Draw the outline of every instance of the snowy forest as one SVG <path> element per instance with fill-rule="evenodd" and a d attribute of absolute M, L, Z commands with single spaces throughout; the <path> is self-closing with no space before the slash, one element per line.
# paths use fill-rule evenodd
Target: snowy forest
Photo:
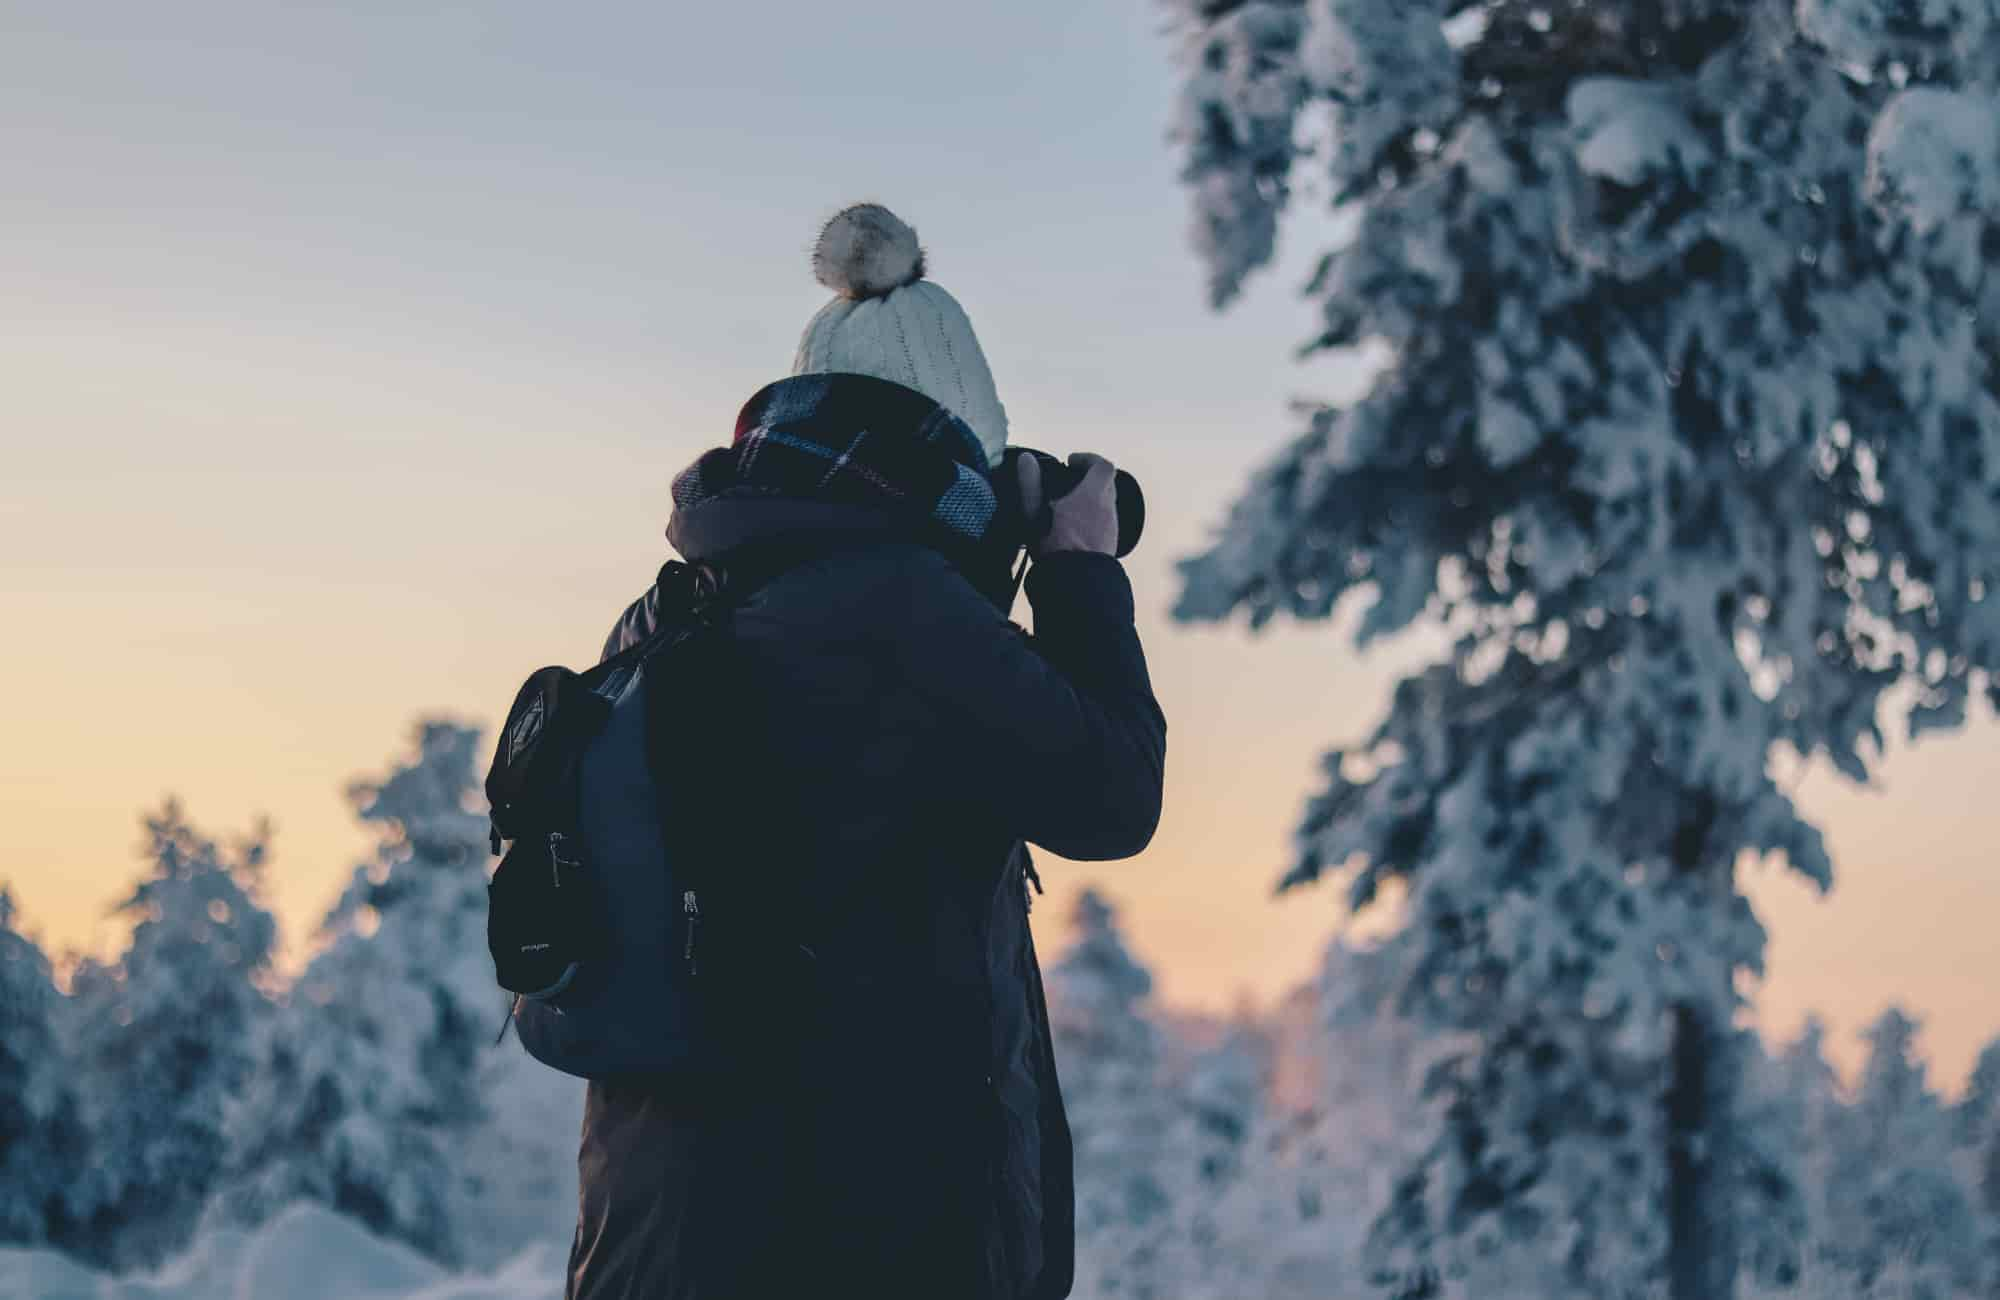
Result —
<path fill-rule="evenodd" d="M 1336 407 L 1273 400 L 1272 454 L 1179 569 L 1176 619 L 1369 644 L 1424 630 L 1440 653 L 1398 684 L 1367 735 L 1332 738 L 1320 773 L 1299 773 L 1303 809 L 1277 907 L 1336 889 L 1373 939 L 1331 932 L 1317 973 L 1277 1005 L 1217 1019 L 1163 1005 L 1113 906 L 1086 890 L 1068 917 L 1037 916 L 1062 1084 L 1076 1138 L 1080 1300 L 1639 1300 L 1969 1300 L 2000 1295 L 2000 1039 L 1955 1096 L 1927 1076 L 1918 1017 L 1892 1008 L 1868 1027 L 1859 1075 L 1837 1077 L 1819 1026 L 1776 1044 L 1744 1027 L 1767 940 L 1738 872 L 1769 860 L 1830 891 L 1840 866 L 1790 796 L 1806 766 L 1872 782 L 1888 739 L 1959 727 L 2000 689 L 2000 205 L 2000 0 L 1165 0 L 1179 98 L 1170 138 L 1193 214 L 1190 274 L 1224 313 L 1306 208 L 1326 245 L 1304 290 L 1319 323 L 1300 355 L 1369 368 L 1365 394 Z M 262 884 L 275 858 L 269 828 L 207 829 L 171 799 L 143 817 L 144 867 L 119 909 L 131 932 L 115 959 L 52 954 L 0 888 L 0 1294 L 35 1296 L 528 1296 L 557 1290 L 573 1212 L 579 1086 L 498 1039 L 506 1011 L 483 946 L 489 854 L 477 727 L 432 716 L 346 795 L 376 841 L 287 978 Z"/>
<path fill-rule="evenodd" d="M 0 1291 L 26 1296 L 395 1295 L 498 1299 L 555 1293 L 574 1209 L 574 1154 L 582 1086 L 494 1039 L 506 1012 L 483 947 L 488 830 L 477 792 L 478 732 L 447 720 L 426 720 L 381 774 L 354 782 L 348 797 L 380 842 L 328 914 L 302 974 L 283 983 L 272 972 L 275 922 L 258 900 L 269 847 L 259 827 L 224 843 L 170 803 L 143 819 L 149 862 L 121 908 L 137 922 L 116 961 L 74 963 L 65 992 L 3 892 L 0 904 Z M 1578 1137 L 1547 1156 L 1516 1135 L 1523 1206 L 1467 1226 L 1469 1260 L 1455 1279 L 1398 1269 L 1414 1170 L 1437 1157 L 1432 1123 L 1450 1123 L 1455 1102 L 1439 1083 L 1468 1044 L 1399 1008 L 1400 941 L 1366 947 L 1331 941 L 1317 976 L 1272 1010 L 1219 1020 L 1162 1007 L 1111 906 L 1086 889 L 1047 954 L 1051 1016 L 1078 1155 L 1079 1298 L 1336 1300 L 1390 1294 L 1634 1296 L 1648 1234 L 1621 1241 L 1607 1227 L 1579 1260 L 1576 1225 L 1545 1225 L 1524 1205 L 1539 1197 L 1623 1196 L 1628 1214 L 1664 1217 L 1663 1187 L 1617 1187 Z M 1963 1097 L 1948 1102 L 1926 1079 L 1914 1019 L 1892 1009 L 1869 1030 L 1866 1067 L 1851 1088 L 1837 1081 L 1817 1028 L 1768 1052 L 1748 1041 L 1735 1106 L 1762 1154 L 1739 1190 L 1745 1297 L 1988 1296 L 2000 1261 L 2000 1041 L 1986 1050 Z M 1658 1101 L 1634 1067 L 1631 1103 Z"/>

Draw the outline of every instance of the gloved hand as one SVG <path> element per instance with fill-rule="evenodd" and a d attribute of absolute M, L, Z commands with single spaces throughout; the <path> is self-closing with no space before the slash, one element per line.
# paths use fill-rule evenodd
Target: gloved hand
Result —
<path fill-rule="evenodd" d="M 1067 458 L 1070 467 L 1084 469 L 1083 478 L 1074 489 L 1050 503 L 1052 522 L 1048 532 L 1028 549 L 1036 559 L 1061 551 L 1077 551 L 1114 555 L 1117 549 L 1119 525 L 1113 463 L 1091 453 L 1076 453 Z M 1044 497 L 1039 465 L 1032 454 L 1016 458 L 1022 508 L 1030 520 L 1039 515 Z"/>

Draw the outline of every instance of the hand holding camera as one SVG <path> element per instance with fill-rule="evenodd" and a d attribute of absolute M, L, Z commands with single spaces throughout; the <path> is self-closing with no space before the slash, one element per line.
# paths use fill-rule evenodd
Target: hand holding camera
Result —
<path fill-rule="evenodd" d="M 1065 464 L 1048 453 L 1015 447 L 1008 451 L 1005 469 L 1015 484 L 1029 552 L 1036 558 L 1063 551 L 1089 552 L 1122 557 L 1135 548 L 1144 525 L 1144 501 L 1136 480 L 1099 455 L 1074 453 Z"/>

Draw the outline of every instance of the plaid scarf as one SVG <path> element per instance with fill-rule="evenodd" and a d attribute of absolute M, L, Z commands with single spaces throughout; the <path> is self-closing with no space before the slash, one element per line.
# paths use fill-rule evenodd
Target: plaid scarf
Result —
<path fill-rule="evenodd" d="M 869 376 L 841 373 L 794 376 L 765 386 L 742 407 L 731 446 L 709 450 L 673 481 L 672 495 L 678 511 L 727 495 L 759 494 L 844 504 L 876 505 L 921 525 L 942 529 L 947 537 L 963 541 L 982 541 L 990 530 L 998 509 L 983 450 L 970 428 L 948 410 L 913 389 Z"/>

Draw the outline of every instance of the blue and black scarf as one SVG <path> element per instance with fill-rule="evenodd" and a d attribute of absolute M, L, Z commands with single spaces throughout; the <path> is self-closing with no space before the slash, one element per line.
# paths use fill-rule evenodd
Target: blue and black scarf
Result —
<path fill-rule="evenodd" d="M 982 543 L 994 528 L 999 506 L 978 438 L 956 415 L 919 392 L 872 376 L 840 373 L 796 376 L 772 383 L 753 396 L 740 412 L 731 446 L 710 450 L 673 480 L 675 508 L 684 510 L 724 496 L 761 495 L 879 507 L 949 541 Z"/>

